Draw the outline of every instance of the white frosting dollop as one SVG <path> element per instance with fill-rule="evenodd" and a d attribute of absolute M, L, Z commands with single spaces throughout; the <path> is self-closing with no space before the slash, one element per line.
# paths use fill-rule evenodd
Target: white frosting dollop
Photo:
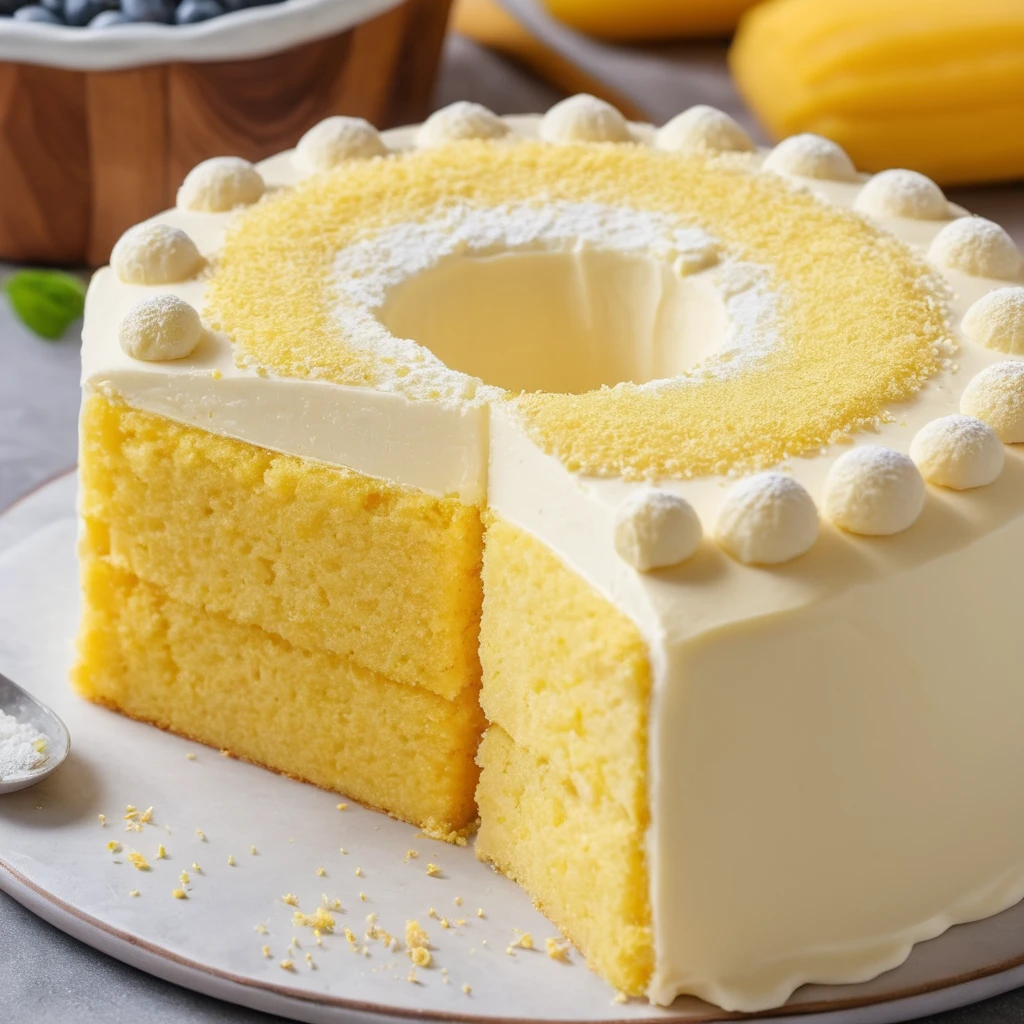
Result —
<path fill-rule="evenodd" d="M 992 483 L 1001 473 L 1005 459 L 1005 449 L 999 438 L 991 427 L 977 418 L 954 414 L 933 420 L 920 430 L 911 443 L 910 454 L 925 479 L 933 484 L 957 490 L 976 488 Z"/>
<path fill-rule="evenodd" d="M 145 361 L 161 361 L 185 358 L 193 352 L 203 333 L 203 329 L 199 314 L 194 307 L 176 295 L 164 294 L 142 301 L 129 310 L 119 327 L 119 342 L 123 351 L 133 358 Z"/>
<path fill-rule="evenodd" d="M 928 252 L 928 258 L 936 264 L 974 276 L 1006 280 L 1018 279 L 1024 269 L 1024 260 L 1010 236 L 1001 226 L 984 218 L 968 216 L 956 219 L 944 227 L 934 238 Z"/>
<path fill-rule="evenodd" d="M 1004 443 L 1024 443 L 1024 361 L 1003 361 L 992 365 L 979 372 L 968 384 L 961 397 L 960 406 L 961 413 L 981 420 L 989 425 Z"/>
<path fill-rule="evenodd" d="M 743 479 L 731 487 L 719 512 L 715 532 L 716 541 L 725 551 L 744 564 L 774 565 L 786 562 L 806 552 L 815 543 L 819 528 L 818 514 L 813 500 L 804 487 L 791 477 L 776 472 L 765 472 Z"/>
<path fill-rule="evenodd" d="M 114 246 L 111 255 L 111 265 L 118 278 L 125 283 L 154 285 L 181 282 L 195 276 L 204 265 L 204 261 L 192 239 L 183 230 L 160 223 L 146 222 L 128 229 Z"/>
<path fill-rule="evenodd" d="M 773 148 L 762 165 L 763 169 L 784 175 L 836 181 L 857 181 L 857 172 L 850 158 L 842 147 L 828 139 L 815 134 L 803 133 L 785 139 Z"/>
<path fill-rule="evenodd" d="M 195 166 L 186 176 L 178 191 L 176 200 L 178 208 L 201 212 L 225 212 L 240 206 L 248 206 L 260 199 L 266 190 L 264 180 L 253 164 L 239 157 L 224 156 L 208 159 Z"/>
<path fill-rule="evenodd" d="M 691 557 L 699 546 L 702 536 L 701 522 L 692 505 L 683 498 L 668 492 L 651 489 L 633 493 L 620 504 L 615 514 L 614 537 L 615 550 L 624 561 L 638 571 L 644 572 L 677 564 Z"/>
<path fill-rule="evenodd" d="M 365 159 L 386 155 L 388 151 L 377 129 L 365 119 L 340 115 L 328 117 L 307 131 L 296 145 L 295 161 L 301 169 L 313 173 L 328 171 L 350 160 Z"/>
<path fill-rule="evenodd" d="M 677 115 L 657 131 L 654 142 L 659 149 L 676 152 L 702 152 L 733 151 L 748 152 L 754 150 L 754 143 L 740 125 L 728 114 L 716 108 L 703 104 L 693 106 Z"/>
<path fill-rule="evenodd" d="M 502 138 L 510 132 L 509 127 L 503 119 L 482 104 L 459 100 L 435 112 L 418 128 L 416 135 L 416 145 L 422 148 L 463 140 Z"/>
<path fill-rule="evenodd" d="M 550 108 L 541 119 L 539 133 L 541 139 L 551 143 L 594 142 L 629 142 L 632 138 L 627 123 L 620 112 L 608 103 L 588 94 L 578 94 L 559 102 Z"/>
<path fill-rule="evenodd" d="M 863 445 L 846 452 L 837 459 L 827 475 L 824 488 L 823 509 L 827 517 L 839 527 L 853 533 L 871 536 L 886 536 L 904 531 L 916 521 L 924 507 L 926 488 L 920 472 L 911 457 L 892 449 L 875 445 Z"/>
<path fill-rule="evenodd" d="M 1024 287 L 1012 286 L 991 290 L 971 305 L 962 321 L 962 329 L 968 340 L 982 347 L 1010 354 L 1024 355 Z"/>
<path fill-rule="evenodd" d="M 946 220 L 950 215 L 948 202 L 939 186 L 927 176 L 914 171 L 902 169 L 889 169 L 876 174 L 866 182 L 858 194 L 854 206 L 855 210 L 876 217 L 901 217 L 922 220 Z"/>

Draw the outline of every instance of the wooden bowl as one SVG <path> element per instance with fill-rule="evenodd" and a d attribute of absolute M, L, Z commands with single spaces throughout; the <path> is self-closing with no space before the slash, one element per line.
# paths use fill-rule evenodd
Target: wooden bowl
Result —
<path fill-rule="evenodd" d="M 361 116 L 382 128 L 421 120 L 428 111 L 451 0 L 290 0 L 279 5 L 253 8 L 190 27 L 132 26 L 99 32 L 26 23 L 0 22 L 0 259 L 19 262 L 98 266 L 107 262 L 113 244 L 126 228 L 172 205 L 182 177 L 199 161 L 218 155 L 238 155 L 254 161 L 292 147 L 306 130 L 331 113 Z M 96 47 L 97 35 L 115 43 Z"/>

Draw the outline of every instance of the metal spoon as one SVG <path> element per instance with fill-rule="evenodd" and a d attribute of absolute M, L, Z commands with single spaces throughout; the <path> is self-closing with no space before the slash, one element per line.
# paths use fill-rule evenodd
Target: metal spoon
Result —
<path fill-rule="evenodd" d="M 45 761 L 29 771 L 12 774 L 0 779 L 0 795 L 17 791 L 36 784 L 56 771 L 67 757 L 70 749 L 70 737 L 67 727 L 55 713 L 5 676 L 0 673 L 0 710 L 33 727 L 46 738 Z"/>

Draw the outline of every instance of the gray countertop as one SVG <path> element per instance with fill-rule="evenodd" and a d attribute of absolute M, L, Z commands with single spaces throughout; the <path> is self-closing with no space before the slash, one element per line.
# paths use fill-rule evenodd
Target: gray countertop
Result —
<path fill-rule="evenodd" d="M 282 1019 L 231 1006 L 160 981 L 92 950 L 36 918 L 6 895 L 0 892 L 0 1024 L 235 1024 L 268 1024 Z M 60 343 L 41 342 L 16 323 L 0 302 L 0 508 L 75 462 L 79 358 L 73 331 Z M 437 105 L 461 98 L 478 100 L 503 113 L 544 109 L 559 96 L 549 88 L 468 41 L 455 37 L 449 40 Z M 1024 243 L 1024 198 L 1019 187 L 954 192 L 951 197 L 971 209 L 1001 221 Z M 730 98 L 738 114 L 718 50 L 696 47 L 693 75 L 681 79 L 679 108 L 710 96 Z M 1023 990 L 932 1019 L 950 1024 L 1024 1024 Z"/>

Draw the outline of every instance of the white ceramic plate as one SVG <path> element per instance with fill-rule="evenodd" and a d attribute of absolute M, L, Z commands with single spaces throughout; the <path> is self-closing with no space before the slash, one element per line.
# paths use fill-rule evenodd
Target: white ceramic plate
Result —
<path fill-rule="evenodd" d="M 475 860 L 472 851 L 418 837 L 415 829 L 353 805 L 339 812 L 336 796 L 243 763 L 76 699 L 66 684 L 78 606 L 75 558 L 74 475 L 50 483 L 0 517 L 0 669 L 52 706 L 72 730 L 72 753 L 59 773 L 35 788 L 0 798 L 0 887 L 45 919 L 99 950 L 170 981 L 229 1001 L 306 1021 L 358 1024 L 413 1017 L 437 1020 L 524 1021 L 708 1021 L 730 1017 L 696 999 L 682 999 L 665 1011 L 639 1002 L 615 1004 L 610 990 L 572 953 L 567 965 L 544 954 L 544 939 L 557 934 L 517 887 Z M 858 986 L 807 986 L 774 1016 L 810 1024 L 882 1024 L 961 1006 L 1024 984 L 1024 903 L 986 921 L 960 926 L 917 948 L 904 966 Z M 434 964 L 409 981 L 410 960 L 364 938 L 367 913 L 401 939 L 407 919 L 418 919 L 432 939 Z M 324 894 L 341 899 L 336 931 L 317 946 L 310 928 L 295 927 L 284 893 L 297 893 L 302 911 L 312 912 Z M 142 852 L 152 867 L 142 872 L 105 847 L 113 839 Z M 155 809 L 141 833 L 124 831 L 125 805 Z M 505 952 L 516 930 L 529 931 L 540 950 Z M 189 871 L 188 900 L 173 899 L 181 870 Z M 368 955 L 353 952 L 340 930 L 350 927 Z M 430 907 L 453 923 L 447 930 L 428 914 Z M 426 875 L 429 861 L 441 867 L 440 877 Z M 293 972 L 278 966 L 287 955 L 296 964 Z M 168 860 L 156 859 L 158 844 L 166 846 Z"/>

